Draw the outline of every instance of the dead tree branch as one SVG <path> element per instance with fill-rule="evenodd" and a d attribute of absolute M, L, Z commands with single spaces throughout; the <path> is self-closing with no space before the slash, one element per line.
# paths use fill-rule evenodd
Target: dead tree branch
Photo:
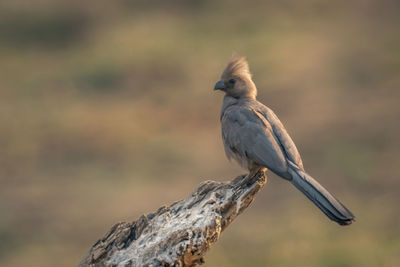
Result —
<path fill-rule="evenodd" d="M 213 181 L 208 181 L 201 183 L 190 196 L 183 200 L 174 203 L 168 207 L 160 207 L 157 212 L 142 216 L 136 221 L 130 223 L 122 222 L 115 224 L 105 236 L 96 242 L 78 266 L 153 266 L 193 266 L 203 263 L 205 254 L 212 244 L 217 241 L 221 233 L 242 211 L 246 209 L 266 182 L 266 176 L 262 170 L 250 177 L 240 176 L 229 182 L 222 183 Z"/>

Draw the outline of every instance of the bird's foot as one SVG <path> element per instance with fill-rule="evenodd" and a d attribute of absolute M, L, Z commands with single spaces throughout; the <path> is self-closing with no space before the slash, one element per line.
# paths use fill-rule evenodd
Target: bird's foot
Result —
<path fill-rule="evenodd" d="M 253 168 L 255 169 L 251 169 L 248 175 L 246 175 L 240 183 L 240 187 L 241 186 L 247 185 L 248 186 L 254 183 L 255 180 L 257 180 L 257 175 L 259 172 L 263 172 L 263 173 L 267 170 L 264 168 Z"/>

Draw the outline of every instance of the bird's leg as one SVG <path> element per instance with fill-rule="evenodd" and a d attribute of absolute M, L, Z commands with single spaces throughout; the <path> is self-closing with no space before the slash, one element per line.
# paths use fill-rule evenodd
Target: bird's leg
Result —
<path fill-rule="evenodd" d="M 251 168 L 248 175 L 241 181 L 241 185 L 242 185 L 250 183 L 251 180 L 255 177 L 258 172 L 263 171 L 265 172 L 266 168 L 260 166 L 256 166 Z"/>

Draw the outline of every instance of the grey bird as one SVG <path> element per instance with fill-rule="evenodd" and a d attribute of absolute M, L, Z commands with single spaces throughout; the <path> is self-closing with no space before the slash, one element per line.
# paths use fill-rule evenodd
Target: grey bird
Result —
<path fill-rule="evenodd" d="M 347 208 L 304 170 L 302 160 L 296 146 L 280 121 L 272 110 L 256 100 L 257 89 L 252 79 L 246 57 L 235 57 L 228 64 L 221 76 L 221 80 L 216 83 L 214 89 L 225 92 L 220 118 L 222 129 L 222 137 L 225 150 L 228 159 L 234 158 L 242 167 L 249 169 L 249 177 L 259 171 L 266 168 L 283 178 L 289 181 L 315 204 L 327 217 L 341 225 L 349 225 L 354 221 L 355 217 Z"/>

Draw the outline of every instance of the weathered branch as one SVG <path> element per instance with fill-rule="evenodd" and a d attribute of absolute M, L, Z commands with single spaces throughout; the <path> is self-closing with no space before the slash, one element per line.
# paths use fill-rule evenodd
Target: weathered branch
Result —
<path fill-rule="evenodd" d="M 211 244 L 217 241 L 221 233 L 253 200 L 256 195 L 266 182 L 266 177 L 264 171 L 260 171 L 251 177 L 240 176 L 229 182 L 219 183 L 221 182 L 208 181 L 201 183 L 190 196 L 183 200 L 174 203 L 168 207 L 160 207 L 157 212 L 142 216 L 136 221 L 129 223 L 121 222 L 114 225 L 106 235 L 95 243 L 88 253 L 78 266 L 191 266 L 204 263 L 204 256 Z"/>

